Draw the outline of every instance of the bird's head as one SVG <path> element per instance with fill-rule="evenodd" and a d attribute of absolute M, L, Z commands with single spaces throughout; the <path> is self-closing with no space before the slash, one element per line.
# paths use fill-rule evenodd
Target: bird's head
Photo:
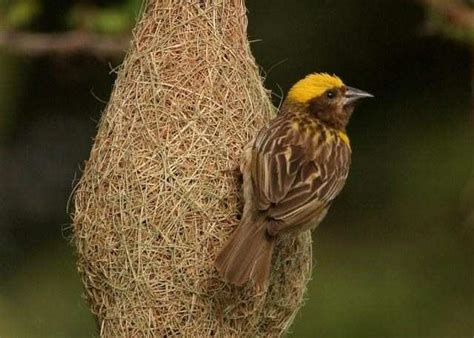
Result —
<path fill-rule="evenodd" d="M 325 73 L 312 73 L 296 83 L 289 91 L 284 105 L 291 106 L 302 106 L 304 111 L 314 116 L 324 123 L 339 130 L 345 130 L 348 123 L 356 102 L 360 99 L 374 96 L 361 90 L 352 87 L 346 86 L 339 77 Z"/>

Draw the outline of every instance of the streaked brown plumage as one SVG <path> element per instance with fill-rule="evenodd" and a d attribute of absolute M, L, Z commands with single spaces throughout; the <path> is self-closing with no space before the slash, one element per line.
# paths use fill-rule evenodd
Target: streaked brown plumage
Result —
<path fill-rule="evenodd" d="M 252 279 L 259 290 L 266 285 L 271 266 L 271 259 L 276 238 L 283 233 L 298 233 L 315 227 L 322 221 L 331 203 L 343 188 L 349 171 L 351 150 L 345 131 L 356 100 L 363 97 L 370 97 L 370 94 L 345 86 L 338 77 L 325 74 L 311 74 L 293 86 L 283 104 L 279 115 L 258 133 L 255 139 L 247 145 L 241 164 L 245 204 L 241 223 L 216 258 L 215 265 L 220 274 L 226 281 L 235 285 L 242 285 Z"/>

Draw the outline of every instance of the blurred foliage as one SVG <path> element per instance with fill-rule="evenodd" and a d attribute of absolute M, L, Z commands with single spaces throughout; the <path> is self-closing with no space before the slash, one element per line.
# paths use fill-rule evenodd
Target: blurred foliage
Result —
<path fill-rule="evenodd" d="M 111 6 L 104 8 L 100 8 L 96 6 L 89 6 L 80 4 L 73 7 L 68 15 L 68 19 L 67 22 L 71 29 L 79 29 L 92 32 L 108 34 L 121 34 L 129 32 L 135 23 L 135 18 L 137 14 L 136 10 L 138 1 L 129 1 L 123 5 Z"/>
<path fill-rule="evenodd" d="M 128 33 L 134 25 L 136 17 L 139 15 L 143 0 L 126 0 L 118 3 L 114 3 L 106 5 L 97 4 L 93 1 L 74 1 L 69 4 L 65 13 L 60 13 L 65 17 L 66 28 L 74 30 L 78 29 L 90 32 L 108 34 L 119 34 Z M 45 6 L 47 2 L 39 0 L 0 0 L 0 30 L 7 30 L 23 29 L 31 27 L 39 17 L 46 15 L 44 11 L 49 10 L 48 6 Z"/>
<path fill-rule="evenodd" d="M 42 5 L 40 0 L 0 0 L 0 29 L 4 30 L 9 29 L 27 28 L 40 14 L 42 10 Z"/>
<path fill-rule="evenodd" d="M 469 45 L 474 46 L 474 1 L 470 0 L 421 0 L 421 2 L 424 6 L 426 11 L 426 27 L 428 31 L 438 33 L 450 39 Z"/>
<path fill-rule="evenodd" d="M 30 260 L 19 269 L 13 278 L 9 278 L 8 282 L 3 286 L 0 295 L 0 333 L 2 337 L 93 337 L 96 331 L 94 320 L 88 309 L 85 301 L 78 296 L 81 292 L 81 285 L 75 270 L 74 258 L 66 244 L 51 243 L 50 250 L 39 252 L 33 255 Z"/>

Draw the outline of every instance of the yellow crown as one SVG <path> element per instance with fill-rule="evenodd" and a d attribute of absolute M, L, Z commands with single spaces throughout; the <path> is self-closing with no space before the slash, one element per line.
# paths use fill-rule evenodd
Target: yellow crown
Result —
<path fill-rule="evenodd" d="M 314 73 L 307 76 L 292 86 L 288 93 L 287 98 L 291 101 L 302 103 L 306 103 L 310 100 L 321 95 L 327 90 L 333 88 L 339 88 L 344 86 L 344 84 L 340 78 L 335 75 L 330 75 L 326 73 Z"/>

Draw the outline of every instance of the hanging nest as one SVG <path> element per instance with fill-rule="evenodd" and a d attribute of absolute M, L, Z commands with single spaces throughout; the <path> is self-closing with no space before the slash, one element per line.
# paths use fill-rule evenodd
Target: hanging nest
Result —
<path fill-rule="evenodd" d="M 245 7 L 241 0 L 175 1 L 149 1 L 135 32 L 131 47 L 119 72 L 110 101 L 101 119 L 97 136 L 74 197 L 75 208 L 73 218 L 78 264 L 92 311 L 97 316 L 101 336 L 113 337 L 166 336 L 279 336 L 287 330 L 301 304 L 311 268 L 311 239 L 308 233 L 292 238 L 281 238 L 275 251 L 271 282 L 268 291 L 258 293 L 252 286 L 234 287 L 222 281 L 213 266 L 214 258 L 238 223 L 242 205 L 239 177 L 236 170 L 243 147 L 276 112 L 264 88 L 247 41 Z"/>

